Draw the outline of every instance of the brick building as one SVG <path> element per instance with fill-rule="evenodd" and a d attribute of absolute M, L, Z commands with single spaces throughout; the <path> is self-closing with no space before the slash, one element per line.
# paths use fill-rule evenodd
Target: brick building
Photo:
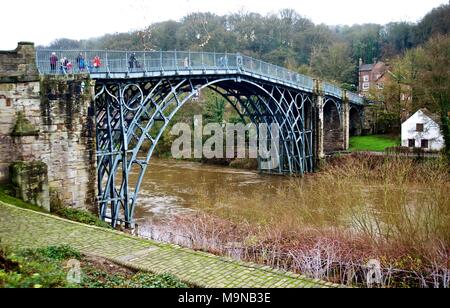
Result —
<path fill-rule="evenodd" d="M 358 90 L 366 97 L 371 89 L 378 89 L 382 90 L 384 88 L 384 84 L 381 80 L 388 70 L 388 66 L 384 63 L 380 61 L 374 61 L 374 64 L 364 64 L 360 58 L 359 73 L 359 86 Z"/>
<path fill-rule="evenodd" d="M 360 94 L 373 101 L 382 103 L 386 103 L 385 91 L 385 86 L 394 83 L 398 84 L 398 98 L 395 98 L 396 102 L 400 103 L 402 107 L 402 120 L 407 120 L 405 119 L 411 115 L 407 111 L 411 109 L 412 105 L 412 90 L 411 86 L 401 81 L 402 80 L 401 76 L 396 76 L 390 69 L 389 65 L 380 61 L 374 61 L 374 64 L 363 64 L 361 59 L 360 61 L 359 72 L 359 87 L 358 89 Z"/>

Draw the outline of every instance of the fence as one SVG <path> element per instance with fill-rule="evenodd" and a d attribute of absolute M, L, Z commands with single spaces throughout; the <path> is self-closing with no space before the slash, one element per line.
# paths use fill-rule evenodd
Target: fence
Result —
<path fill-rule="evenodd" d="M 121 51 L 91 50 L 87 51 L 63 50 L 56 51 L 41 49 L 36 52 L 37 66 L 41 74 L 73 74 L 87 72 L 92 74 L 99 73 L 105 74 L 116 73 L 154 73 L 175 72 L 179 74 L 189 74 L 195 71 L 214 71 L 218 73 L 227 73 L 231 71 L 236 71 L 253 75 L 289 85 L 310 92 L 314 91 L 314 82 L 312 78 L 269 63 L 236 53 L 235 54 L 210 52 L 158 51 Z M 325 94 L 342 98 L 344 91 L 338 87 L 323 81 L 322 88 Z M 351 102 L 362 105 L 364 99 L 353 93 L 348 93 L 348 97 Z"/>

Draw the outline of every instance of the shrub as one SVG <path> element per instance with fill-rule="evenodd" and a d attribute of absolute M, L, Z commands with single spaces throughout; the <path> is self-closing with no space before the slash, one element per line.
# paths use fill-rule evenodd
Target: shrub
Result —
<path fill-rule="evenodd" d="M 169 274 L 157 275 L 139 272 L 137 273 L 129 269 L 114 265 L 110 262 L 105 265 L 104 260 L 95 259 L 95 261 L 84 258 L 79 252 L 68 246 L 53 246 L 39 249 L 30 249 L 22 250 L 16 253 L 7 252 L 5 249 L 0 249 L 0 288 L 65 288 L 69 287 L 98 288 L 187 288 L 188 286 L 175 277 Z M 75 284 L 70 284 L 67 279 L 68 268 L 66 268 L 66 262 L 70 259 L 75 259 L 80 261 L 81 269 L 81 282 L 79 285 Z"/>
<path fill-rule="evenodd" d="M 60 261 L 73 258 L 74 259 L 78 259 L 82 258 L 80 253 L 69 246 L 65 245 L 61 245 L 63 246 L 50 246 L 46 248 L 38 249 L 36 251 L 37 254 L 47 258 Z"/>

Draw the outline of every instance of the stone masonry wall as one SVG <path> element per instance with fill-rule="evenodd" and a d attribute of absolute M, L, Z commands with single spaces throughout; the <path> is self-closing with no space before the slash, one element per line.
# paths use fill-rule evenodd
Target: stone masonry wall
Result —
<path fill-rule="evenodd" d="M 39 74 L 35 64 L 35 49 L 33 43 L 24 42 L 20 42 L 16 50 L 12 51 L 0 51 L 0 83 L 34 82 L 39 80 Z"/>
<path fill-rule="evenodd" d="M 377 117 L 379 109 L 379 106 L 375 105 L 369 105 L 364 107 L 364 115 L 361 134 L 363 135 L 367 135 L 376 134 L 377 132 L 377 128 L 376 130 L 378 118 Z"/>
<path fill-rule="evenodd" d="M 343 129 L 348 129 L 348 125 L 346 126 L 343 119 L 344 115 L 339 116 L 339 112 L 333 103 L 327 103 L 323 109 L 323 147 L 325 154 L 331 154 L 331 153 L 344 150 L 345 137 L 346 133 Z"/>
<path fill-rule="evenodd" d="M 13 162 L 20 161 L 28 162 L 37 161 L 44 162 L 48 168 L 48 181 L 51 194 L 57 195 L 65 205 L 77 208 L 95 210 L 96 185 L 95 146 L 95 132 L 93 109 L 93 84 L 87 75 L 65 76 L 46 76 L 39 78 L 34 60 L 35 54 L 33 45 L 19 43 L 19 47 L 13 52 L 0 52 L 0 181 L 9 181 L 9 167 Z M 24 132 L 20 131 L 17 127 L 26 128 Z"/>

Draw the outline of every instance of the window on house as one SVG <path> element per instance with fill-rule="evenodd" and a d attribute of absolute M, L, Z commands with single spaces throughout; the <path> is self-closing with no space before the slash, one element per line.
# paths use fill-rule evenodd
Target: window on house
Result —
<path fill-rule="evenodd" d="M 416 131 L 419 132 L 424 132 L 424 124 L 416 124 Z"/>
<path fill-rule="evenodd" d="M 368 75 L 364 75 L 363 77 L 363 81 L 365 82 L 369 82 L 369 76 Z"/>
<path fill-rule="evenodd" d="M 383 90 L 384 88 L 384 83 L 378 83 L 378 89 Z"/>
<path fill-rule="evenodd" d="M 408 147 L 411 148 L 415 148 L 415 139 L 409 139 L 408 142 Z"/>
<path fill-rule="evenodd" d="M 424 139 L 422 140 L 421 141 L 421 148 L 424 149 L 428 149 L 429 147 L 429 140 Z"/>
<path fill-rule="evenodd" d="M 370 84 L 368 83 L 363 83 L 363 87 L 362 85 L 363 90 L 369 90 L 370 86 Z"/>

